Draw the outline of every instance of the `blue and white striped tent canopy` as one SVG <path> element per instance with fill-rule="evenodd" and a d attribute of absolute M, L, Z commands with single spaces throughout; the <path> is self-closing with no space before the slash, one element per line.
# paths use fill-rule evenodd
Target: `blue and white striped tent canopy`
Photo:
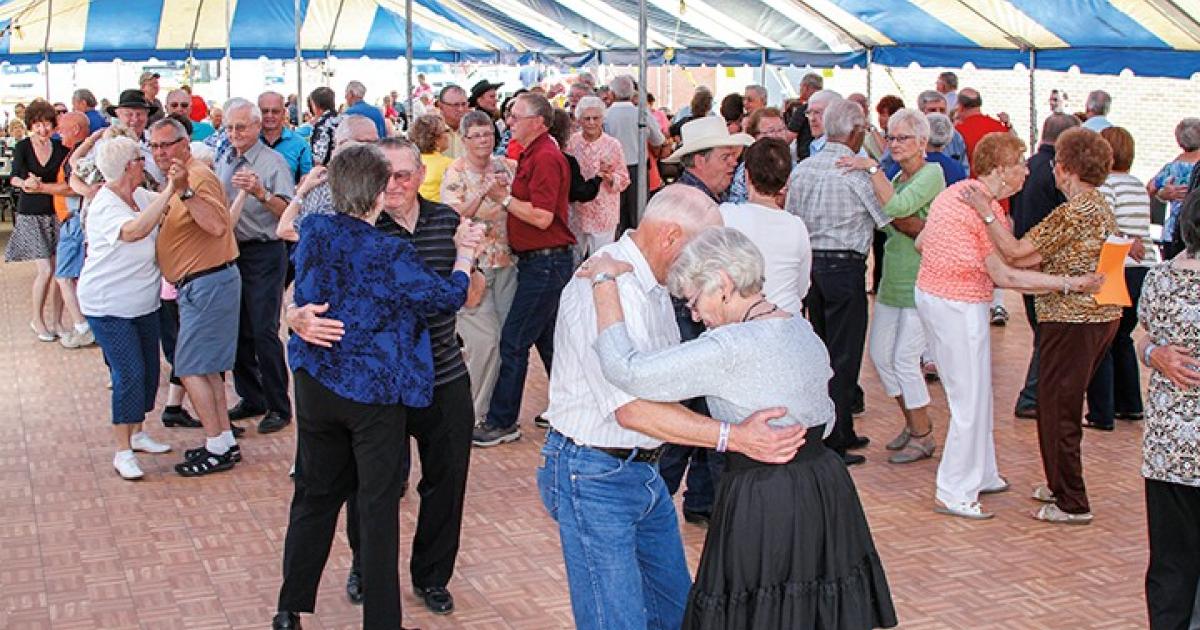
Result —
<path fill-rule="evenodd" d="M 1057 71 L 1077 66 L 1084 72 L 1117 73 L 1127 68 L 1140 75 L 1187 77 L 1200 68 L 1200 0 L 723 0 L 648 0 L 650 63 L 750 65 L 863 65 L 867 60 L 888 65 L 960 66 L 969 62 L 980 68 L 1010 68 L 1019 63 Z M 228 50 L 235 58 L 292 58 L 296 53 L 295 0 L 0 0 L 0 60 L 23 64 L 48 57 L 51 61 L 219 58 Z M 514 64 L 539 58 L 577 64 L 592 62 L 633 63 L 637 58 L 637 0 L 414 0 L 413 41 L 416 57 L 449 60 L 492 60 Z M 300 0 L 300 47 L 305 57 L 338 56 L 400 57 L 405 53 L 404 0 Z"/>

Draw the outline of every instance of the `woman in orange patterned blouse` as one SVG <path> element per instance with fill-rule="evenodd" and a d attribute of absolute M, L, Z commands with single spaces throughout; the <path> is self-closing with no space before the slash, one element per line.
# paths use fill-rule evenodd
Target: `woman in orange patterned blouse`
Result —
<path fill-rule="evenodd" d="M 1087 386 L 1115 336 L 1121 315 L 1121 306 L 1098 304 L 1092 296 L 1073 292 L 1065 283 L 1058 292 L 1039 295 L 1035 300 L 1039 330 L 1039 379 L 1048 386 L 1039 389 L 1038 422 L 1039 442 L 1047 484 L 1034 489 L 1033 498 L 1044 503 L 1032 514 L 1036 519 L 1051 523 L 1088 524 L 1093 520 L 1083 478 L 1080 451 L 1082 432 L 1082 409 Z M 1104 182 L 1113 163 L 1112 147 L 1097 133 L 1082 127 L 1065 131 L 1056 141 L 1055 182 L 1068 199 L 1018 241 L 1009 230 L 991 221 L 987 232 L 1005 261 L 1024 266 L 1040 264 L 1043 271 L 1051 274 L 1080 275 L 1095 270 L 1105 239 L 1118 233 L 1115 215 L 1101 193 L 1095 189 Z M 992 212 L 978 195 L 970 200 L 987 224 Z"/>

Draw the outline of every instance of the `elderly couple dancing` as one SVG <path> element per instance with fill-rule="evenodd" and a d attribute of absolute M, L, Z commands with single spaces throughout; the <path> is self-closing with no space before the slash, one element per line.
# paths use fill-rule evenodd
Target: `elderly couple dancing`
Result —
<path fill-rule="evenodd" d="M 555 364 L 549 387 L 549 431 L 537 475 L 543 504 L 559 526 L 575 621 L 581 629 L 873 628 L 895 626 L 896 618 L 884 572 L 851 477 L 840 457 L 825 447 L 821 438 L 831 430 L 835 411 L 826 386 L 832 373 L 826 349 L 806 320 L 791 315 L 763 297 L 764 265 L 761 253 L 743 233 L 724 226 L 716 204 L 699 189 L 673 184 L 653 197 L 639 226 L 590 258 L 563 292 L 556 325 Z M 709 447 L 729 454 L 694 586 L 686 565 L 675 509 L 656 464 L 664 442 Z M 685 297 L 693 317 L 710 329 L 701 338 L 681 345 L 669 294 Z M 712 418 L 695 414 L 675 401 L 706 395 Z"/>

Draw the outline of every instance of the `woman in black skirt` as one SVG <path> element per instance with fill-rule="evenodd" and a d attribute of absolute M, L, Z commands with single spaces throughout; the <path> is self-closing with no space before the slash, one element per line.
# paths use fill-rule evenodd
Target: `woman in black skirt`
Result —
<path fill-rule="evenodd" d="M 62 164 L 69 151 L 57 140 L 52 138 L 56 125 L 56 112 L 51 103 L 38 99 L 25 109 L 25 119 L 30 135 L 16 144 L 13 154 L 11 185 L 21 191 L 17 204 L 14 227 L 5 251 L 5 262 L 36 261 L 37 271 L 32 287 L 32 310 L 30 326 L 40 341 L 53 342 L 57 337 L 62 305 L 53 282 L 54 260 L 58 239 L 58 222 L 55 215 L 53 194 L 69 194 L 69 188 L 60 175 Z M 48 322 L 44 317 L 44 307 L 48 301 L 54 304 L 54 312 Z"/>
<path fill-rule="evenodd" d="M 719 630 L 766 629 L 860 629 L 894 626 L 897 622 L 885 576 L 852 480 L 841 458 L 822 444 L 835 416 L 827 388 L 832 373 L 826 349 L 807 321 L 780 309 L 763 295 L 763 262 L 760 252 L 741 231 L 715 227 L 698 235 L 684 248 L 671 269 L 667 282 L 672 292 L 687 299 L 693 318 L 706 324 L 709 330 L 692 342 L 651 352 L 637 351 L 620 314 L 618 291 L 595 291 L 599 334 L 595 345 L 606 379 L 624 391 L 645 400 L 674 401 L 704 395 L 714 420 L 721 422 L 722 449 L 729 427 L 763 408 L 787 407 L 787 414 L 772 423 L 779 426 L 802 425 L 809 427 L 806 443 L 789 463 L 766 465 L 734 453 L 727 455 L 709 531 L 685 615 L 684 628 Z M 602 254 L 592 257 L 579 273 L 584 276 L 619 275 L 633 268 Z"/>

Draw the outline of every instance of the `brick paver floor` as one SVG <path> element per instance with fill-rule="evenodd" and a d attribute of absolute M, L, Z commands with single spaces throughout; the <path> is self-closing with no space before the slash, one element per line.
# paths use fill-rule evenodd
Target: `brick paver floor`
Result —
<path fill-rule="evenodd" d="M 246 459 L 233 472 L 186 480 L 171 472 L 181 449 L 199 444 L 198 430 L 162 428 L 154 412 L 148 430 L 175 448 L 175 454 L 139 456 L 147 478 L 139 483 L 124 482 L 113 472 L 106 371 L 97 348 L 70 351 L 35 339 L 29 329 L 27 309 L 32 264 L 0 265 L 0 595 L 0 628 L 200 628 L 266 628 L 275 606 L 291 485 L 287 475 L 294 449 L 294 428 L 266 436 L 250 431 L 241 443 Z M 993 330 L 998 458 L 1014 490 L 985 500 L 997 518 L 977 523 L 932 513 L 936 459 L 907 466 L 888 465 L 883 447 L 902 423 L 894 402 L 884 396 L 868 359 L 862 372 L 868 411 L 857 420 L 860 432 L 872 438 L 867 464 L 852 470 L 886 568 L 902 627 L 910 629 L 964 628 L 1144 628 L 1142 584 L 1146 553 L 1142 484 L 1138 474 L 1140 426 L 1121 422 L 1114 433 L 1086 432 L 1083 446 L 1086 474 L 1097 520 L 1089 527 L 1049 526 L 1030 520 L 1028 490 L 1042 479 L 1033 422 L 1012 418 L 1011 407 L 1025 370 L 1030 336 L 1015 295 L 1008 296 L 1014 322 Z M 407 590 L 403 596 L 408 624 L 428 628 L 506 628 L 536 630 L 571 627 L 571 616 L 556 529 L 539 504 L 534 474 L 543 433 L 530 420 L 545 404 L 545 373 L 534 364 L 521 422 L 525 437 L 514 444 L 474 451 L 460 558 L 451 586 L 458 610 L 447 618 L 429 615 Z M 347 602 L 342 588 L 350 557 L 340 530 L 323 579 L 317 615 L 304 618 L 305 628 L 357 628 L 360 610 Z M 681 530 L 694 569 L 705 531 L 684 523 Z M 405 556 L 415 520 L 416 498 L 402 502 L 402 548 Z M 941 387 L 934 385 L 932 410 L 939 436 L 944 437 L 947 413 Z"/>

